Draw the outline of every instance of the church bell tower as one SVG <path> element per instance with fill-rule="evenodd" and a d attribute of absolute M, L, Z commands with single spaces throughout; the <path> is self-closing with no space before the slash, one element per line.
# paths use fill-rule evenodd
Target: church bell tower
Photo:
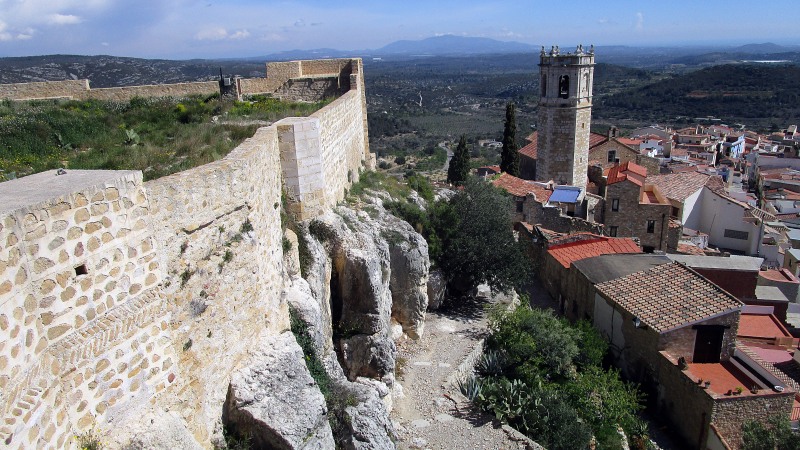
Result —
<path fill-rule="evenodd" d="M 594 49 L 592 45 L 587 51 L 580 44 L 575 52 L 561 53 L 556 45 L 547 53 L 543 46 L 540 55 L 540 98 L 538 106 L 538 138 L 536 168 L 536 179 L 540 181 L 553 181 L 557 183 L 585 188 L 587 180 L 588 155 L 591 117 L 594 61 Z"/>

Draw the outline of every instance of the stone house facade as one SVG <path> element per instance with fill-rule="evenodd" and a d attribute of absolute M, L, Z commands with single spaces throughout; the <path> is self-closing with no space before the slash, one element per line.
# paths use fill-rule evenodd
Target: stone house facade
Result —
<path fill-rule="evenodd" d="M 603 219 L 607 236 L 638 237 L 642 246 L 646 252 L 673 250 L 677 248 L 677 242 L 669 242 L 670 234 L 669 232 L 671 205 L 655 186 L 646 183 L 646 169 L 633 163 L 628 162 L 614 167 L 608 172 Z"/>

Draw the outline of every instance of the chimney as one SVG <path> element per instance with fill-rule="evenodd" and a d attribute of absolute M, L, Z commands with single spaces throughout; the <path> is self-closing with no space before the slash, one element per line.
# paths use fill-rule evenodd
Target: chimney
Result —
<path fill-rule="evenodd" d="M 615 126 L 611 126 L 608 131 L 608 139 L 617 138 L 618 136 L 618 128 Z"/>

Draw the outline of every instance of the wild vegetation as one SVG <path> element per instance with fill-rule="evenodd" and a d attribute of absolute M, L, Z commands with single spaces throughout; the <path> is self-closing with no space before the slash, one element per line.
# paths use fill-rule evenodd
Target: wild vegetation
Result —
<path fill-rule="evenodd" d="M 766 425 L 755 421 L 750 421 L 743 424 L 742 429 L 743 436 L 741 449 L 746 450 L 791 450 L 800 448 L 800 436 L 793 429 L 787 417 L 779 415 L 776 415 L 769 418 Z"/>
<path fill-rule="evenodd" d="M 220 99 L 217 94 L 204 97 L 174 98 L 135 98 L 128 102 L 95 101 L 58 101 L 0 102 L 0 176 L 11 178 L 60 167 L 79 169 L 143 170 L 145 179 L 153 179 L 220 159 L 245 139 L 252 136 L 258 127 L 288 116 L 305 116 L 319 109 L 324 103 L 287 103 L 259 95 L 243 102 Z"/>
<path fill-rule="evenodd" d="M 602 362 L 609 345 L 590 324 L 583 322 L 573 325 L 555 316 L 548 310 L 533 309 L 524 304 L 512 311 L 495 310 L 491 315 L 490 324 L 491 336 L 487 338 L 484 353 L 476 368 L 476 376 L 460 382 L 461 390 L 476 406 L 515 428 L 549 449 L 569 449 L 588 448 L 593 436 L 599 449 L 621 448 L 618 427 L 622 428 L 629 437 L 633 448 L 647 448 L 647 425 L 636 416 L 642 405 L 642 395 L 634 385 L 622 381 L 617 370 L 603 368 Z"/>

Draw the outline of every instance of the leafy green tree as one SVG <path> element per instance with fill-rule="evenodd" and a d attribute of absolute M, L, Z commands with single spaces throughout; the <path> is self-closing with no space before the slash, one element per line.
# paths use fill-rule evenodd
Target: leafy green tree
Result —
<path fill-rule="evenodd" d="M 795 434 L 792 430 L 788 418 L 778 415 L 769 418 L 766 424 L 755 421 L 751 421 L 745 422 L 742 426 L 742 450 L 793 450 L 800 449 L 800 435 Z"/>
<path fill-rule="evenodd" d="M 516 138 L 516 130 L 515 107 L 514 102 L 509 102 L 506 107 L 506 115 L 504 129 L 500 168 L 502 172 L 519 177 L 520 169 L 519 153 Z"/>
<path fill-rule="evenodd" d="M 468 150 L 465 136 L 462 135 L 448 167 L 447 180 L 450 183 L 458 185 L 462 184 L 466 179 L 469 174 L 469 164 L 470 154 Z"/>
<path fill-rule="evenodd" d="M 507 290 L 521 285 L 528 277 L 530 265 L 523 253 L 521 245 L 513 236 L 510 199 L 505 192 L 475 177 L 467 177 L 463 188 L 449 201 L 449 207 L 438 212 L 447 220 L 436 219 L 437 233 L 441 239 L 442 249 L 439 264 L 448 282 L 448 288 L 456 292 L 465 292 L 485 282 L 494 289 Z"/>

